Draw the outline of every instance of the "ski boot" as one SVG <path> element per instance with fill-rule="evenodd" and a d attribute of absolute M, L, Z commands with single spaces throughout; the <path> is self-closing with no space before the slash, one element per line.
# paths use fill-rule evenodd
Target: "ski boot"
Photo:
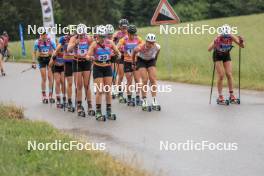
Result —
<path fill-rule="evenodd" d="M 128 99 L 127 100 L 127 105 L 130 106 L 135 107 L 135 100 L 132 98 Z"/>
<path fill-rule="evenodd" d="M 48 98 L 45 96 L 43 96 L 42 99 L 42 103 L 44 104 L 48 104 Z"/>
<path fill-rule="evenodd" d="M 110 112 L 112 111 L 107 111 L 106 114 L 106 118 L 110 120 L 116 120 L 116 114 L 112 113 Z"/>
<path fill-rule="evenodd" d="M 55 99 L 51 96 L 53 95 L 49 95 L 49 103 L 51 104 L 55 103 Z"/>
<path fill-rule="evenodd" d="M 137 106 L 141 106 L 142 104 L 142 102 L 139 96 L 136 96 L 136 100 L 135 101 Z"/>
<path fill-rule="evenodd" d="M 143 112 L 144 111 L 151 112 L 152 109 L 150 105 L 149 107 L 148 104 L 146 100 L 143 100 L 142 107 Z"/>
<path fill-rule="evenodd" d="M 75 112 L 75 108 L 73 107 L 72 103 L 68 103 L 67 106 L 68 112 L 73 112 L 71 113 Z"/>
<path fill-rule="evenodd" d="M 6 73 L 3 71 L 1 71 L 2 76 L 6 76 Z"/>
<path fill-rule="evenodd" d="M 91 116 L 95 116 L 95 112 L 92 108 L 88 108 L 88 115 Z"/>
<path fill-rule="evenodd" d="M 112 99 L 116 99 L 118 96 L 117 92 L 115 91 L 117 90 L 113 90 L 112 93 Z"/>
<path fill-rule="evenodd" d="M 224 97 L 225 96 L 220 95 L 217 100 L 217 104 L 220 105 L 224 105 L 228 106 L 229 104 L 229 100 L 225 100 Z"/>
<path fill-rule="evenodd" d="M 230 95 L 229 100 L 230 104 L 240 104 L 240 99 L 235 97 L 234 95 Z"/>
<path fill-rule="evenodd" d="M 152 110 L 157 111 L 161 111 L 161 107 L 157 102 L 155 99 L 152 104 Z"/>
<path fill-rule="evenodd" d="M 58 109 L 62 109 L 64 107 L 60 100 L 57 100 L 56 105 L 56 106 Z"/>
<path fill-rule="evenodd" d="M 106 117 L 103 115 L 102 115 L 101 111 L 97 111 L 95 114 L 95 117 L 97 121 L 106 121 Z"/>
<path fill-rule="evenodd" d="M 82 105 L 78 105 L 77 110 L 78 116 L 83 117 L 85 117 L 85 113 L 84 109 Z"/>
<path fill-rule="evenodd" d="M 125 104 L 126 102 L 127 104 L 126 98 L 123 97 L 123 94 L 119 94 L 118 97 L 119 95 L 119 103 Z"/>

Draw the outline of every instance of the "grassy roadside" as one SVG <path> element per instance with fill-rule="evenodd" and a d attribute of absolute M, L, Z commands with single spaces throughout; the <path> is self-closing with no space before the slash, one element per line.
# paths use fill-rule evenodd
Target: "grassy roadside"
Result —
<path fill-rule="evenodd" d="M 211 60 L 212 54 L 207 51 L 208 44 L 215 38 L 215 35 L 206 34 L 204 35 L 168 35 L 170 36 L 160 35 L 160 27 L 148 27 L 139 29 L 139 35 L 143 37 L 150 32 L 157 34 L 157 38 L 162 48 L 160 56 L 157 64 L 158 70 L 158 78 L 162 80 L 167 80 L 197 84 L 209 85 L 211 81 L 212 70 L 213 64 Z M 238 27 L 239 35 L 242 35 L 245 39 L 246 43 L 246 47 L 242 52 L 242 74 L 241 87 L 247 89 L 264 90 L 264 71 L 263 73 L 264 63 L 263 57 L 264 55 L 264 51 L 261 47 L 264 40 L 263 30 L 264 22 L 264 14 L 256 14 L 258 15 L 253 15 L 233 17 L 199 21 L 191 23 L 194 26 L 209 25 L 214 27 L 218 27 L 226 23 Z M 13 54 L 18 61 L 30 59 L 33 45 L 33 40 L 25 42 L 27 51 L 27 55 L 25 59 L 21 59 L 21 50 L 19 42 L 10 43 L 10 48 L 13 52 Z M 231 54 L 233 61 L 233 72 L 236 86 L 238 82 L 238 48 L 236 45 Z M 187 26 L 186 22 L 176 26 Z M 171 25 L 173 28 L 175 25 Z"/>
<path fill-rule="evenodd" d="M 34 175 L 41 176 L 48 176 L 52 175 L 61 176 L 67 175 L 68 176 L 139 176 L 144 176 L 148 175 L 144 171 L 140 171 L 122 163 L 114 159 L 108 155 L 101 152 L 89 151 L 54 151 L 50 150 L 46 151 L 27 151 L 27 140 L 35 140 L 39 142 L 52 142 L 55 140 L 60 140 L 63 142 L 67 142 L 77 139 L 73 139 L 67 135 L 60 133 L 59 131 L 48 124 L 43 122 L 35 122 L 23 119 L 23 110 L 13 106 L 8 106 L 1 104 L 0 107 L 0 176 Z"/>

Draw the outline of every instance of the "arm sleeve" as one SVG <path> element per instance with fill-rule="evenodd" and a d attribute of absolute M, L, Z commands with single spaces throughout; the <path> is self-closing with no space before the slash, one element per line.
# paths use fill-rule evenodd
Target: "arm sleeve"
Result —
<path fill-rule="evenodd" d="M 38 50 L 38 41 L 37 39 L 34 43 L 33 50 L 36 51 Z"/>
<path fill-rule="evenodd" d="M 51 41 L 51 45 L 54 50 L 56 49 L 56 45 L 54 41 Z"/>
<path fill-rule="evenodd" d="M 64 37 L 60 37 L 59 40 L 59 44 L 64 45 L 65 44 Z"/>

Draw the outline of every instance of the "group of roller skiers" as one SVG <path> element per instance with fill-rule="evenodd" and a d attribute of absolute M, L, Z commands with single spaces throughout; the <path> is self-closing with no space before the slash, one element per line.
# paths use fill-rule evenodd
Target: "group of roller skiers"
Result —
<path fill-rule="evenodd" d="M 78 116 L 86 117 L 86 114 L 82 100 L 85 98 L 87 102 L 88 112 L 88 116 L 95 116 L 96 120 L 103 121 L 107 119 L 111 120 L 115 120 L 116 116 L 111 109 L 112 99 L 118 98 L 120 103 L 125 103 L 129 106 L 141 106 L 143 111 L 148 111 L 155 110 L 160 111 L 160 106 L 157 101 L 156 96 L 156 90 L 151 89 L 151 93 L 153 100 L 149 107 L 147 100 L 147 90 L 143 89 L 137 90 L 134 96 L 130 86 L 134 83 L 139 83 L 143 86 L 156 85 L 156 63 L 160 49 L 160 45 L 156 42 L 156 38 L 155 34 L 147 34 L 144 42 L 137 34 L 137 29 L 135 25 L 130 25 L 127 19 L 121 19 L 119 22 L 119 30 L 115 32 L 114 27 L 110 24 L 103 26 L 96 26 L 96 33 L 92 35 L 86 33 L 85 24 L 79 24 L 75 33 L 69 33 L 59 38 L 57 43 L 53 42 L 46 33 L 41 34 L 39 39 L 34 42 L 33 62 L 32 67 L 36 69 L 36 59 L 37 59 L 41 75 L 41 80 L 42 102 L 46 104 L 51 103 L 56 103 L 57 108 L 64 108 L 71 112 L 77 111 Z M 96 87 L 95 94 L 95 108 L 93 108 L 91 78 L 93 78 L 93 83 Z M 106 114 L 102 114 L 102 98 L 105 94 Z M 49 83 L 49 91 L 47 96 L 46 92 L 46 82 L 47 78 Z M 124 75 L 126 78 L 126 90 L 123 86 Z M 53 97 L 53 90 L 55 84 L 56 101 Z M 73 103 L 73 92 L 72 94 L 73 84 L 75 89 L 75 94 Z M 82 95 L 84 89 L 84 96 Z M 99 88 L 104 87 L 104 89 Z"/>

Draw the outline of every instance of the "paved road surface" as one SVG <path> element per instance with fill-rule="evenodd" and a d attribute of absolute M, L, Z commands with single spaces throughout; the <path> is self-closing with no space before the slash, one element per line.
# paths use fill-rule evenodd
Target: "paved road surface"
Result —
<path fill-rule="evenodd" d="M 67 132 L 89 136 L 89 140 L 99 142 L 106 142 L 107 150 L 113 155 L 123 159 L 129 162 L 135 162 L 153 173 L 159 173 L 161 170 L 164 175 L 173 176 L 263 176 L 264 170 L 264 93 L 249 91 L 242 91 L 242 103 L 240 106 L 234 105 L 227 107 L 214 104 L 208 106 L 208 99 L 209 87 L 174 83 L 164 82 L 160 84 L 172 85 L 172 93 L 164 93 L 159 95 L 159 101 L 162 105 L 162 112 L 143 112 L 138 108 L 129 107 L 114 102 L 113 108 L 118 117 L 117 121 L 98 122 L 93 118 L 81 118 L 74 114 L 64 112 L 48 105 L 43 105 L 40 101 L 40 94 L 39 90 L 40 86 L 39 72 L 32 70 L 23 74 L 19 73 L 24 69 L 30 66 L 26 64 L 6 64 L 7 77 L 0 77 L 0 101 L 5 101 L 14 102 L 25 107 L 27 117 L 33 120 L 44 120 Z M 189 141 L 188 140 L 196 142 L 208 141 L 216 143 L 221 142 L 226 142 L 237 143 L 238 151 L 160 151 L 160 141 L 167 141 L 171 144 Z"/>

